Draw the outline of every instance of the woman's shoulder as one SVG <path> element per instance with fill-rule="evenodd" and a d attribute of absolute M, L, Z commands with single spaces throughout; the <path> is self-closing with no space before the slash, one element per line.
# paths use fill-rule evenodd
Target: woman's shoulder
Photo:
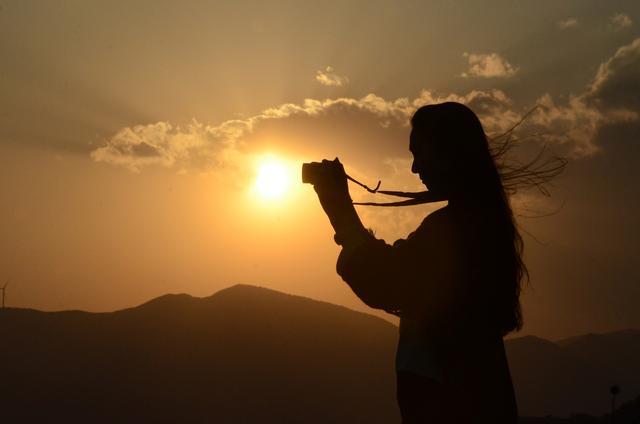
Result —
<path fill-rule="evenodd" d="M 456 227 L 456 218 L 449 207 L 445 206 L 427 215 L 422 222 L 416 231 L 453 231 Z"/>
<path fill-rule="evenodd" d="M 465 248 L 464 246 L 468 244 L 469 239 L 473 237 L 472 232 L 466 219 L 450 207 L 446 206 L 427 215 L 419 226 L 411 236 L 415 237 L 419 240 L 423 240 L 438 245 L 443 249 L 449 248 L 459 250 Z"/>

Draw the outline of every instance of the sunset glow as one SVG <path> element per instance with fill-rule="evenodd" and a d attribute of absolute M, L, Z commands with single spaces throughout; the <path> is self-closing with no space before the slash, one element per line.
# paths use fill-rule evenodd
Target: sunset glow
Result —
<path fill-rule="evenodd" d="M 417 107 L 451 101 L 465 104 L 476 114 L 489 138 L 514 128 L 515 148 L 504 157 L 502 170 L 532 161 L 541 146 L 546 146 L 544 156 L 570 158 L 567 171 L 546 194 L 522 189 L 509 200 L 524 240 L 525 261 L 531 276 L 531 288 L 523 289 L 524 334 L 556 340 L 592 332 L 640 328 L 639 294 L 640 198 L 638 194 L 640 139 L 640 2 L 627 0 L 550 2 L 404 1 L 276 2 L 244 1 L 126 2 L 58 1 L 5 1 L 0 3 L 0 50 L 3 58 L 0 106 L 0 289 L 8 278 L 5 307 L 51 311 L 78 310 L 105 312 L 129 308 L 170 292 L 205 297 L 240 282 L 329 302 L 398 322 L 398 317 L 365 305 L 335 270 L 340 247 L 313 185 L 302 183 L 301 164 L 339 158 L 348 174 L 371 186 L 382 180 L 380 190 L 423 191 L 426 187 L 412 170 L 411 119 Z M 364 226 L 390 245 L 414 232 L 428 215 L 445 204 L 395 208 L 355 207 Z M 354 202 L 393 202 L 396 198 L 370 192 L 349 181 L 349 194 Z M 640 395 L 624 386 L 622 396 Z"/>
<path fill-rule="evenodd" d="M 0 376 L 0 423 L 52 422 L 389 423 L 437 422 L 527 424 L 640 424 L 640 165 L 640 0 L 499 1 L 383 0 L 298 1 L 220 0 L 153 1 L 0 0 Z"/>

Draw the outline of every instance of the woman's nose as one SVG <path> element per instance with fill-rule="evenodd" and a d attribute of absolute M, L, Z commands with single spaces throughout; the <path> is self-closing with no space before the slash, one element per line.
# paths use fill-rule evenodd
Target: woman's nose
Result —
<path fill-rule="evenodd" d="M 412 163 L 411 169 L 412 173 L 417 174 L 418 174 L 417 164 L 415 158 Z"/>

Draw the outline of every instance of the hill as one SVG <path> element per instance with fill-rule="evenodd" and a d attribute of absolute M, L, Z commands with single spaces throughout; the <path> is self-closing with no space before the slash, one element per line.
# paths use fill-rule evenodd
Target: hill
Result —
<path fill-rule="evenodd" d="M 631 400 L 640 395 L 640 332 L 634 329 L 598 335 L 589 334 L 555 342 L 529 336 L 507 340 L 506 348 L 521 414 L 526 416 L 541 415 L 567 416 L 576 412 L 599 415 L 609 412 L 610 406 L 609 387 L 615 383 L 622 388 L 617 404 Z"/>
<path fill-rule="evenodd" d="M 384 320 L 331 304 L 253 286 L 236 285 L 203 299 L 184 295 L 165 295 L 134 308 L 108 313 L 90 313 L 78 311 L 50 312 L 9 308 L 0 311 L 0 414 L 10 422 L 48 421 L 119 422 L 196 422 L 241 423 L 268 422 L 342 423 L 351 422 L 384 423 L 400 422 L 395 400 L 394 359 L 398 328 Z M 600 415 L 609 410 L 609 385 L 621 385 L 620 404 L 640 394 L 640 331 L 581 336 L 554 342 L 530 336 L 507 340 L 506 345 L 521 416 L 565 416 L 578 412 Z"/>
<path fill-rule="evenodd" d="M 12 418 L 17 422 L 56 421 L 111 422 L 213 422 L 222 423 L 277 422 L 357 422 L 386 423 L 399 421 L 395 400 L 393 359 L 398 329 L 384 320 L 330 304 L 256 287 L 239 285 L 223 290 L 208 298 L 195 298 L 185 295 L 166 295 L 134 308 L 116 312 L 96 314 L 76 311 L 48 313 L 31 310 L 5 309 L 1 315 L 0 335 L 3 345 L 0 351 L 2 416 Z"/>

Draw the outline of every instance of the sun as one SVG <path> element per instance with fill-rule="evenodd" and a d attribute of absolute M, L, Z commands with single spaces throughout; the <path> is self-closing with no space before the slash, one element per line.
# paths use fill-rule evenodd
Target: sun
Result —
<path fill-rule="evenodd" d="M 291 181 L 290 173 L 286 165 L 282 162 L 274 158 L 270 158 L 260 161 L 257 176 L 255 183 L 255 189 L 258 195 L 265 199 L 278 199 L 283 197 L 288 191 Z"/>

